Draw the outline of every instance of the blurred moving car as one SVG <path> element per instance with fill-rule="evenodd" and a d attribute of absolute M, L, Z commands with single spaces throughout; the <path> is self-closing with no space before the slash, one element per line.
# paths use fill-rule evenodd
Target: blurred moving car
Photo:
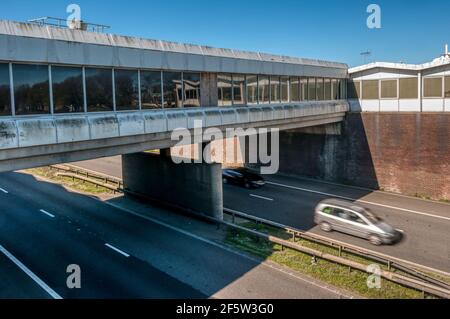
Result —
<path fill-rule="evenodd" d="M 242 186 L 248 189 L 253 188 L 259 188 L 264 186 L 265 182 L 263 177 L 244 168 L 239 168 L 235 169 L 224 169 L 222 173 L 223 181 L 224 184 L 232 184 Z"/>
<path fill-rule="evenodd" d="M 327 232 L 336 231 L 362 238 L 369 240 L 372 244 L 377 246 L 385 244 L 387 245 L 394 244 L 402 239 L 402 233 L 394 228 L 372 213 L 369 209 L 358 206 L 355 203 L 336 199 L 329 199 L 318 204 L 315 211 L 315 222 L 323 231 Z"/>

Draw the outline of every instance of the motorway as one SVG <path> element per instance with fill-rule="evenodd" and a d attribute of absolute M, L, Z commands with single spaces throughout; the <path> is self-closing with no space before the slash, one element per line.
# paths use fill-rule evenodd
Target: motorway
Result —
<path fill-rule="evenodd" d="M 310 180 L 296 178 L 276 176 L 266 177 L 269 183 L 263 188 L 255 190 L 248 190 L 233 186 L 224 185 L 224 203 L 227 208 L 280 223 L 306 231 L 314 233 L 355 245 L 446 272 L 450 272 L 450 205 L 446 203 L 433 202 L 399 195 L 362 189 Z M 404 232 L 404 237 L 401 243 L 391 246 L 376 247 L 364 240 L 339 233 L 324 234 L 314 225 L 313 214 L 315 206 L 321 201 L 328 198 L 343 198 L 356 201 L 361 205 L 370 209 L 396 228 Z M 73 164 L 77 166 L 121 178 L 121 157 L 113 157 Z"/>
<path fill-rule="evenodd" d="M 70 191 L 59 185 L 40 180 L 30 175 L 18 172 L 0 174 L 0 298 L 76 298 L 233 298 L 253 299 L 266 298 L 344 298 L 349 296 L 333 288 L 302 275 L 287 271 L 281 267 L 257 260 L 229 249 L 214 241 L 203 239 L 187 231 L 153 220 L 137 216 L 92 197 Z M 69 275 L 66 271 L 68 266 L 75 264 L 81 268 L 81 289 L 69 289 L 66 282 Z M 214 234 L 217 230 L 215 226 L 188 219 L 179 221 L 185 227 L 209 227 L 208 232 Z M 171 215 L 159 208 L 154 208 L 164 215 Z M 188 218 L 180 215 L 172 218 Z"/>

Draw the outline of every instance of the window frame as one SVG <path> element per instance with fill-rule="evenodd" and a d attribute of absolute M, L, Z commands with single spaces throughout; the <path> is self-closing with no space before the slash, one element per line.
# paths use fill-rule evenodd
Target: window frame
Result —
<path fill-rule="evenodd" d="M 423 99 L 431 100 L 444 99 L 445 94 L 444 89 L 444 77 L 442 76 L 428 76 L 422 78 L 422 99 Z M 425 84 L 426 80 L 432 80 L 434 79 L 440 79 L 441 81 L 441 96 L 428 96 L 430 97 L 425 96 Z"/>
<path fill-rule="evenodd" d="M 380 79 L 379 82 L 379 99 L 382 100 L 398 100 L 399 98 L 399 79 L 397 78 L 391 78 L 389 79 Z M 396 96 L 394 97 L 382 97 L 382 94 L 383 90 L 382 90 L 384 81 L 385 82 L 393 82 L 395 81 L 396 83 Z"/>

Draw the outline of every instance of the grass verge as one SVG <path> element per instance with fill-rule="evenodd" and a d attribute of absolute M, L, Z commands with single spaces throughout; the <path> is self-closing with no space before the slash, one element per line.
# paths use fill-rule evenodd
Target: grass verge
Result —
<path fill-rule="evenodd" d="M 339 265 L 326 261 L 318 259 L 317 262 L 313 262 L 312 257 L 306 254 L 285 248 L 283 251 L 281 246 L 272 243 L 268 241 L 248 234 L 243 231 L 227 230 L 226 243 L 238 249 L 259 257 L 288 267 L 294 270 L 355 294 L 366 298 L 377 299 L 416 299 L 423 298 L 422 293 L 382 279 L 381 289 L 372 289 L 368 288 L 367 284 L 368 274 L 355 270 L 351 270 L 347 267 Z M 243 223 L 239 225 L 241 226 L 288 240 L 293 241 L 287 233 L 273 228 L 253 223 Z M 304 240 L 295 242 L 298 244 L 334 255 L 338 254 L 335 249 Z M 370 261 L 357 256 L 343 253 L 341 256 L 367 265 L 374 263 Z"/>
<path fill-rule="evenodd" d="M 106 188 L 84 181 L 75 178 L 59 176 L 57 175 L 58 171 L 49 167 L 42 167 L 40 168 L 29 169 L 25 171 L 31 174 L 49 179 L 69 188 L 85 193 L 94 194 L 92 195 L 112 194 L 113 192 Z"/>

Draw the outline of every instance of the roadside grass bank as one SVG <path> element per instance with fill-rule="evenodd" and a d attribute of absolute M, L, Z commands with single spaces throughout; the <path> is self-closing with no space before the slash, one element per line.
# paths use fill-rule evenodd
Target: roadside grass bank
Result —
<path fill-rule="evenodd" d="M 319 259 L 313 259 L 310 255 L 292 250 L 288 248 L 283 248 L 279 245 L 275 244 L 242 231 L 229 229 L 227 233 L 225 242 L 233 247 L 264 259 L 269 260 L 337 287 L 359 295 L 366 298 L 377 299 L 423 299 L 422 293 L 416 290 L 404 287 L 397 284 L 381 278 L 381 289 L 370 289 L 367 284 L 369 275 L 360 271 L 356 270 L 327 261 Z M 246 228 L 281 238 L 293 242 L 292 236 L 283 231 L 271 227 L 249 222 L 245 222 L 238 225 Z M 296 244 L 334 255 L 338 255 L 335 249 L 302 239 L 294 241 Z M 374 264 L 374 262 L 354 255 L 343 252 L 341 256 L 350 260 L 354 261 L 367 265 Z M 380 268 L 387 269 L 385 265 L 380 265 Z"/>
<path fill-rule="evenodd" d="M 50 167 L 40 167 L 42 168 L 37 168 L 25 170 L 25 172 L 33 175 L 42 177 L 56 182 L 62 185 L 71 189 L 90 194 L 97 195 L 109 194 L 113 194 L 113 191 L 98 185 L 85 181 L 75 178 L 70 177 L 58 176 L 58 171 Z M 98 181 L 101 182 L 101 180 Z"/>

